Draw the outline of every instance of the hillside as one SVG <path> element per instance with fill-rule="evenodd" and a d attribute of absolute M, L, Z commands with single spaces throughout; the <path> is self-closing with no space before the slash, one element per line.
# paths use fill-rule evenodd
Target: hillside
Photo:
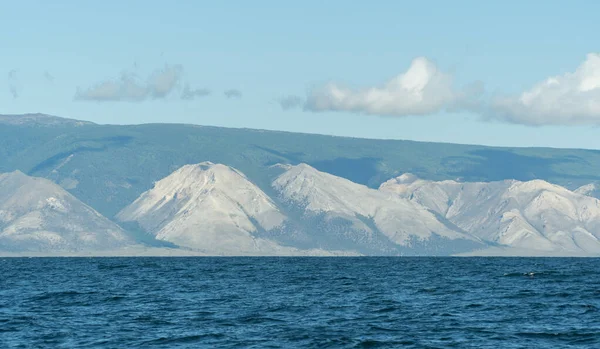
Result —
<path fill-rule="evenodd" d="M 100 251 L 120 248 L 134 244 L 131 238 L 117 225 L 101 215 L 93 209 L 78 200 L 59 186 L 46 179 L 28 177 L 20 172 L 16 171 L 11 173 L 0 174 L 0 250 L 5 251 L 55 252 Z"/>
<path fill-rule="evenodd" d="M 306 253 L 315 254 L 342 252 L 352 254 L 381 255 L 450 254 L 485 247 L 481 241 L 442 222 L 423 206 L 315 169 L 305 164 L 274 166 L 272 170 L 280 172 L 271 184 L 277 195 L 272 198 L 255 185 L 241 172 L 225 165 L 204 162 L 182 167 L 160 181 L 117 215 L 119 221 L 137 223 L 141 229 L 158 240 L 169 242 L 182 248 L 215 255 L 248 254 L 272 255 Z"/>
<path fill-rule="evenodd" d="M 288 165 L 278 166 L 283 173 L 276 177 L 272 184 L 281 205 L 298 215 L 297 224 L 301 233 L 296 242 L 311 243 L 328 248 L 340 248 L 354 250 L 364 254 L 373 254 L 446 255 L 482 247 L 483 243 L 444 221 L 420 204 L 374 189 L 355 183 L 343 178 L 319 171 L 305 163 L 294 166 Z"/>
<path fill-rule="evenodd" d="M 525 250 L 572 254 L 600 254 L 600 200 L 580 194 L 541 180 L 522 181 L 510 180 L 491 182 L 458 182 L 450 180 L 438 182 L 418 179 L 415 175 L 404 174 L 381 185 L 380 190 L 421 204 L 436 212 L 467 232 L 488 242 Z"/>
<path fill-rule="evenodd" d="M 159 240 L 170 242 L 182 247 L 191 248 L 213 254 L 226 253 L 237 253 L 246 254 L 251 253 L 276 254 L 276 249 L 283 249 L 270 241 L 256 238 L 254 233 L 261 230 L 271 230 L 283 224 L 286 218 L 269 198 L 240 172 L 223 165 L 204 162 L 196 165 L 186 165 L 155 184 L 154 188 L 144 193 L 134 202 L 118 214 L 118 220 L 126 222 L 136 222 L 147 232 Z"/>

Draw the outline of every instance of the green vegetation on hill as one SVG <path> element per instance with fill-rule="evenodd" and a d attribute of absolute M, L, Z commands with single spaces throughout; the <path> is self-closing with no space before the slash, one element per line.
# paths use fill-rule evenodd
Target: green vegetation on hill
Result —
<path fill-rule="evenodd" d="M 507 179 L 528 180 L 538 178 L 572 188 L 600 179 L 600 151 L 539 148 L 503 148 L 391 140 L 375 140 L 245 129 L 235 129 L 175 124 L 151 124 L 128 126 L 67 123 L 50 125 L 30 124 L 0 124 L 0 173 L 18 169 L 30 175 L 49 178 L 65 187 L 81 200 L 89 204 L 110 218 L 159 180 L 184 164 L 208 161 L 225 164 L 239 169 L 262 188 L 270 185 L 266 170 L 271 164 L 305 162 L 318 169 L 373 187 L 392 177 L 409 171 L 422 178 L 436 180 L 459 178 L 466 181 L 487 181 Z"/>

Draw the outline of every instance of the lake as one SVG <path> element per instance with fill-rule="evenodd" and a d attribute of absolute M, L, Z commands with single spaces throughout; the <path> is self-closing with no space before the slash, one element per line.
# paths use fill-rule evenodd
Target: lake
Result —
<path fill-rule="evenodd" d="M 161 258 L 0 258 L 0 348 L 122 348 L 129 347 L 152 348 L 396 348 L 543 348 L 600 347 L 600 259 L 582 258 L 512 258 L 346 257 L 337 258 L 205 257 Z"/>

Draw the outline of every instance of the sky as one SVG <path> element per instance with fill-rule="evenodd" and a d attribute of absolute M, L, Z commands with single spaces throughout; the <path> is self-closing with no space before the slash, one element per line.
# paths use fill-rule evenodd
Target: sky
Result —
<path fill-rule="evenodd" d="M 368 1 L 199 1 L 106 0 L 101 2 L 67 0 L 45 1 L 22 0 L 0 2 L 0 114 L 42 113 L 108 124 L 129 124 L 170 122 L 278 130 L 368 138 L 397 139 L 505 146 L 539 146 L 600 149 L 600 26 L 598 1 Z"/>

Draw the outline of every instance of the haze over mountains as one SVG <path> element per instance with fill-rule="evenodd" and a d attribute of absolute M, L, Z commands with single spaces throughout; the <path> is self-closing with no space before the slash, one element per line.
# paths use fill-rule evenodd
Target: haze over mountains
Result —
<path fill-rule="evenodd" d="M 225 255 L 445 255 L 461 253 L 499 253 L 527 255 L 600 255 L 600 203 L 590 195 L 596 195 L 598 152 L 585 150 L 507 149 L 397 141 L 381 141 L 251 130 L 241 130 L 180 125 L 107 126 L 37 115 L 0 117 L 0 169 L 6 173 L 0 179 L 0 251 L 49 253 L 117 250 L 133 246 L 166 247 L 191 253 Z M 571 189 L 544 181 L 553 179 Z M 486 170 L 476 163 L 485 158 Z"/>

